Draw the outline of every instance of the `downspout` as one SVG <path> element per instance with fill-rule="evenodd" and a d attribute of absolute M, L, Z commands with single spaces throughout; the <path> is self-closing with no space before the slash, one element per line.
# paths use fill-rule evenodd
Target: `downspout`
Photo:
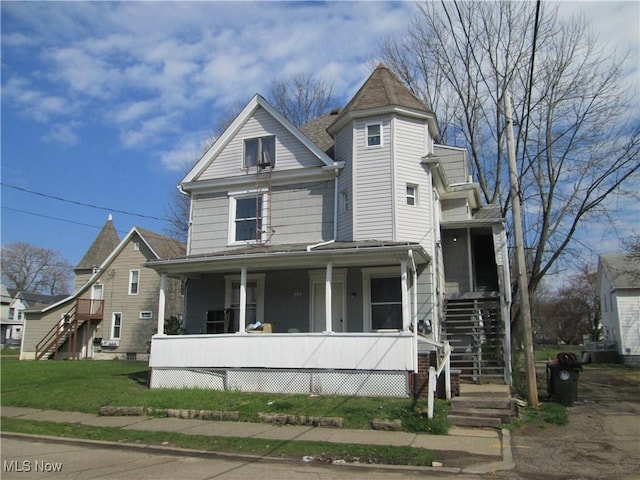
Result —
<path fill-rule="evenodd" d="M 337 228 L 338 206 L 338 170 L 335 170 L 334 185 L 334 197 L 333 220 L 333 239 L 313 244 L 307 246 L 306 251 L 309 252 L 314 248 L 330 244 L 335 242 L 337 237 Z"/>

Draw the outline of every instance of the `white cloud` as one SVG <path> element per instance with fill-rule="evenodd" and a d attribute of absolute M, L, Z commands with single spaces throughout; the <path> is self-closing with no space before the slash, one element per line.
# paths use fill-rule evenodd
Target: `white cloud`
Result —
<path fill-rule="evenodd" d="M 71 124 L 52 124 L 50 127 L 50 131 L 42 138 L 46 141 L 72 146 L 77 144 L 79 140 L 79 137 L 77 133 L 78 123 L 73 123 Z"/>

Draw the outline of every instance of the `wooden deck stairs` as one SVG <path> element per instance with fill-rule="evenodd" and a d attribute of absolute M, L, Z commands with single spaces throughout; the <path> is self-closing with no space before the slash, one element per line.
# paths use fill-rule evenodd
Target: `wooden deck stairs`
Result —
<path fill-rule="evenodd" d="M 65 358 L 70 359 L 79 359 L 79 353 L 77 350 L 77 340 L 80 328 L 86 323 L 94 320 L 98 321 L 102 320 L 104 307 L 104 302 L 100 300 L 79 299 L 52 327 L 36 346 L 36 354 L 35 359 L 40 360 L 57 359 L 62 352 L 63 346 L 67 344 L 67 353 Z"/>

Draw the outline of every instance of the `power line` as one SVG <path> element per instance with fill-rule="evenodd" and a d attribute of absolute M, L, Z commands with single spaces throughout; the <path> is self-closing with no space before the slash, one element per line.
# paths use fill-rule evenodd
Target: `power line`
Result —
<path fill-rule="evenodd" d="M 51 216 L 9 207 L 2 205 L 2 209 L 30 215 L 48 219 L 53 220 L 89 227 L 97 229 L 101 229 L 103 227 L 75 221 Z M 120 233 L 126 234 L 127 232 L 120 230 L 116 230 Z"/>
<path fill-rule="evenodd" d="M 35 191 L 2 182 L 0 182 L 0 185 L 7 188 L 10 188 L 27 193 L 76 205 L 92 208 L 106 211 L 155 220 L 171 222 L 171 219 L 164 218 L 121 210 L 72 200 Z"/>

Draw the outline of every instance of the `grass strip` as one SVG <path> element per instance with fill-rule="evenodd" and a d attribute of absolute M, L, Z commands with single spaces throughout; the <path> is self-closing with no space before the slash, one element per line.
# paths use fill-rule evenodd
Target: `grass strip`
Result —
<path fill-rule="evenodd" d="M 11 432 L 79 439 L 97 440 L 124 443 L 138 443 L 146 445 L 155 445 L 224 453 L 235 453 L 278 458 L 294 458 L 299 459 L 305 456 L 311 456 L 316 461 L 329 463 L 336 460 L 343 460 L 350 463 L 422 466 L 430 466 L 435 459 L 433 453 L 425 449 L 409 447 L 350 444 L 331 444 L 323 442 L 298 441 L 192 435 L 169 432 L 155 432 L 139 431 L 108 427 L 98 427 L 73 424 L 22 420 L 3 417 L 1 427 L 2 432 Z"/>

